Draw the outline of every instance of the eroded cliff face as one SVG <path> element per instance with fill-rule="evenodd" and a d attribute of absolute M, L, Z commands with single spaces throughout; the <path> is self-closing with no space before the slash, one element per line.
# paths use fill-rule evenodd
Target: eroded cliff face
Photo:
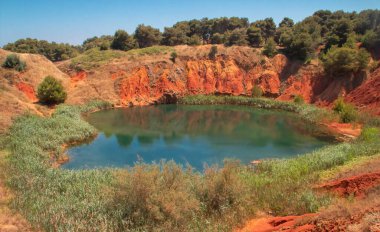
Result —
<path fill-rule="evenodd" d="M 72 74 L 68 103 L 82 103 L 94 99 L 106 100 L 120 106 L 137 105 L 145 105 L 157 103 L 173 103 L 177 97 L 197 94 L 244 95 L 248 96 L 252 94 L 252 89 L 256 86 L 262 89 L 264 96 L 286 101 L 291 101 L 296 95 L 300 95 L 309 103 L 315 103 L 322 106 L 329 106 L 339 96 L 345 96 L 363 81 L 363 77 L 354 76 L 347 78 L 331 78 L 324 75 L 322 66 L 317 62 L 307 65 L 288 60 L 285 56 L 280 54 L 270 59 L 263 57 L 252 57 L 252 62 L 248 59 L 241 61 L 241 56 L 223 55 L 218 55 L 215 59 L 186 57 L 180 58 L 174 63 L 164 59 L 147 62 L 141 61 L 129 63 L 123 61 L 102 66 L 88 72 L 84 71 Z"/>
<path fill-rule="evenodd" d="M 252 64 L 252 68 L 244 69 L 231 57 L 220 56 L 213 60 L 204 58 L 195 60 L 190 59 L 175 63 L 175 64 L 165 61 L 139 65 L 132 65 L 120 70 L 120 66 L 109 66 L 99 72 L 95 71 L 91 73 L 75 73 L 71 78 L 73 88 L 70 92 L 74 93 L 69 97 L 69 102 L 75 103 L 89 100 L 97 94 L 99 98 L 103 99 L 103 93 L 108 92 L 108 100 L 116 104 L 123 105 L 145 105 L 162 101 L 162 99 L 168 96 L 178 96 L 203 94 L 251 95 L 253 87 L 257 85 L 262 89 L 265 96 L 272 97 L 277 97 L 281 94 L 280 90 L 281 84 L 280 75 L 287 61 L 286 57 L 282 55 L 278 55 L 272 60 L 267 59 L 262 61 L 262 64 Z M 111 83 L 113 85 L 111 89 L 107 87 Z M 84 89 L 86 85 L 90 89 Z M 105 80 L 110 83 L 105 84 Z"/>

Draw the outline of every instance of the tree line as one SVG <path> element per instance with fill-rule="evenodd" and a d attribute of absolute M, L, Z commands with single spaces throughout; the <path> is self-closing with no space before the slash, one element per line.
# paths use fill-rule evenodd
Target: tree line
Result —
<path fill-rule="evenodd" d="M 230 17 L 224 17 L 211 19 L 205 18 L 178 22 L 170 27 L 165 27 L 163 32 L 156 28 L 142 24 L 137 27 L 132 35 L 124 30 L 117 30 L 114 35 L 108 35 L 86 39 L 81 46 L 74 46 L 67 44 L 50 43 L 46 41 L 33 39 L 22 39 L 4 46 L 4 49 L 19 52 L 37 53 L 44 55 L 53 62 L 67 59 L 89 49 L 98 48 L 102 50 L 113 49 L 125 51 L 136 48 L 143 48 L 158 45 L 174 46 L 179 45 L 223 44 L 227 46 L 240 45 L 238 46 L 264 47 L 264 53 L 269 56 L 276 54 L 278 46 L 284 54 L 293 59 L 307 60 L 314 57 L 317 49 L 322 47 L 324 54 L 332 48 L 336 49 L 344 46 L 347 42 L 351 43 L 361 42 L 364 48 L 380 50 L 380 10 L 365 10 L 358 13 L 354 12 L 320 10 L 296 24 L 291 18 L 285 17 L 277 26 L 271 17 L 249 23 L 248 18 Z"/>

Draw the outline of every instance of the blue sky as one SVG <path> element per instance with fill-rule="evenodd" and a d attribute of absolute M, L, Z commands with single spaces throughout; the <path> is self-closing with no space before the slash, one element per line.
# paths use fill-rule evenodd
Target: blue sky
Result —
<path fill-rule="evenodd" d="M 123 29 L 132 34 L 137 25 L 142 23 L 162 29 L 166 26 L 171 26 L 177 21 L 193 19 L 199 19 L 205 17 L 211 18 L 225 16 L 229 17 L 233 16 L 246 17 L 251 21 L 268 17 L 273 17 L 276 23 L 286 16 L 298 21 L 320 9 L 352 11 L 360 11 L 364 9 L 380 9 L 380 0 L 250 0 L 171 0 L 52 0 L 0 0 L 0 46 L 18 39 L 27 37 L 74 44 L 81 44 L 86 38 L 108 34 L 112 34 L 118 29 Z"/>

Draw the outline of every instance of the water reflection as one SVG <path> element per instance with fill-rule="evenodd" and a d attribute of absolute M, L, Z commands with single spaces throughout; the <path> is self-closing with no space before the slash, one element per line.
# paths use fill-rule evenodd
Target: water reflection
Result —
<path fill-rule="evenodd" d="M 323 133 L 314 126 L 303 121 L 296 115 L 285 112 L 261 110 L 242 106 L 196 106 L 162 105 L 160 106 L 136 107 L 125 109 L 116 109 L 97 112 L 90 115 L 87 120 L 101 131 L 101 135 L 90 144 L 73 147 L 69 152 L 72 158 L 71 162 L 65 165 L 66 168 L 77 168 L 101 166 L 120 166 L 131 165 L 137 161 L 137 156 L 141 156 L 146 162 L 157 161 L 161 159 L 174 160 L 183 164 L 188 163 L 201 171 L 203 163 L 221 163 L 224 158 L 229 157 L 237 158 L 245 162 L 255 159 L 269 157 L 283 157 L 303 153 L 324 145 L 328 143 L 329 138 L 322 137 Z"/>

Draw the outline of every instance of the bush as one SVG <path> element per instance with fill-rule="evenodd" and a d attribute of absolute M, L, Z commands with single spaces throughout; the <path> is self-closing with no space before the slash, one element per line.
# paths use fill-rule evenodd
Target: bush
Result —
<path fill-rule="evenodd" d="M 40 40 L 28 38 L 26 39 L 22 39 L 18 40 L 13 43 L 10 43 L 4 46 L 4 49 L 7 50 L 19 53 L 26 53 L 39 54 L 43 55 L 47 58 L 52 61 L 59 61 L 74 57 L 78 55 L 81 49 L 72 45 L 60 43 L 51 42 L 51 43 L 44 40 Z"/>
<path fill-rule="evenodd" d="M 20 60 L 19 56 L 15 54 L 11 54 L 7 56 L 5 61 L 4 62 L 2 66 L 5 68 L 13 68 L 18 71 L 24 71 L 26 67 L 26 63 L 25 62 Z"/>
<path fill-rule="evenodd" d="M 176 62 L 177 54 L 176 52 L 172 52 L 170 56 L 170 60 L 174 63 Z"/>
<path fill-rule="evenodd" d="M 325 71 L 329 76 L 343 76 L 348 74 L 353 73 L 367 69 L 370 58 L 370 54 L 363 49 L 358 50 L 353 48 L 345 47 L 337 48 L 339 47 L 332 47 L 322 58 L 323 63 Z"/>
<path fill-rule="evenodd" d="M 303 104 L 305 102 L 303 97 L 300 95 L 296 95 L 293 100 L 295 102 L 293 103 L 299 104 Z"/>
<path fill-rule="evenodd" d="M 263 94 L 263 92 L 261 88 L 257 85 L 255 85 L 252 90 L 252 97 L 261 97 Z"/>
<path fill-rule="evenodd" d="M 354 106 L 350 104 L 344 102 L 343 98 L 340 97 L 335 101 L 333 110 L 340 115 L 340 119 L 343 123 L 347 123 L 352 122 L 356 120 L 358 116 L 358 114 Z"/>
<path fill-rule="evenodd" d="M 266 44 L 265 45 L 262 53 L 264 54 L 262 55 L 265 55 L 269 57 L 272 57 L 277 54 L 276 43 L 273 38 L 269 38 Z"/>
<path fill-rule="evenodd" d="M 212 46 L 208 55 L 209 59 L 213 59 L 211 60 L 215 59 L 216 55 L 218 51 L 217 46 Z"/>
<path fill-rule="evenodd" d="M 41 103 L 50 104 L 57 104 L 62 103 L 66 100 L 67 94 L 64 90 L 64 89 L 61 83 L 53 77 L 48 75 L 38 87 L 38 93 L 37 95 Z"/>

